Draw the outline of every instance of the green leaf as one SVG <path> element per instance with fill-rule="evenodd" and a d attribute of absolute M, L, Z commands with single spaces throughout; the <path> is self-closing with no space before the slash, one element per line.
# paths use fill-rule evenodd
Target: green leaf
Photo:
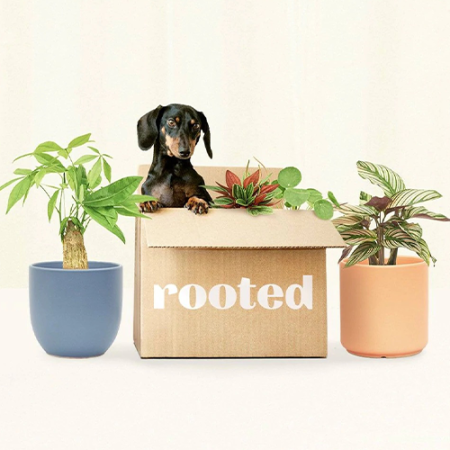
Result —
<path fill-rule="evenodd" d="M 362 229 L 351 229 L 353 230 L 348 230 L 344 232 L 340 233 L 345 242 L 350 245 L 357 245 L 361 244 L 365 242 L 375 242 L 377 239 L 377 235 L 374 231 L 370 230 Z"/>
<path fill-rule="evenodd" d="M 8 200 L 8 204 L 6 214 L 7 214 L 14 205 L 24 197 L 25 197 L 31 187 L 32 181 L 31 177 L 27 176 L 15 185 L 11 192 Z"/>
<path fill-rule="evenodd" d="M 422 238 L 422 234 L 423 232 L 422 228 L 419 224 L 403 222 L 404 223 L 398 223 L 397 226 L 403 231 L 407 234 L 414 239 L 418 241 Z"/>
<path fill-rule="evenodd" d="M 60 224 L 59 234 L 61 238 L 61 240 L 63 240 L 65 232 L 65 230 L 67 223 L 69 219 L 69 217 L 67 217 L 63 219 Z"/>
<path fill-rule="evenodd" d="M 301 182 L 302 178 L 301 172 L 297 168 L 293 167 L 286 167 L 279 172 L 278 179 L 278 184 L 285 188 L 291 188 L 297 186 Z"/>
<path fill-rule="evenodd" d="M 217 198 L 214 200 L 214 204 L 219 205 L 228 205 L 233 204 L 233 200 L 229 198 Z"/>
<path fill-rule="evenodd" d="M 125 242 L 125 238 L 122 232 L 119 227 L 115 224 L 116 225 L 111 225 L 110 220 L 100 212 L 98 208 L 92 208 L 88 206 L 84 205 L 83 207 L 87 214 L 95 221 L 112 233 L 121 239 L 124 244 Z"/>
<path fill-rule="evenodd" d="M 100 155 L 100 151 L 97 149 L 93 147 L 89 146 L 88 145 L 89 150 L 90 148 L 91 150 L 99 155 Z M 103 155 L 106 156 L 108 155 Z"/>
<path fill-rule="evenodd" d="M 51 152 L 55 151 L 58 152 L 64 149 L 53 141 L 48 141 L 38 145 L 34 152 L 35 153 L 40 153 Z"/>
<path fill-rule="evenodd" d="M 295 207 L 299 207 L 308 200 L 310 196 L 310 192 L 308 190 L 304 189 L 287 188 L 284 193 L 284 199 L 291 205 Z"/>
<path fill-rule="evenodd" d="M 70 147 L 66 149 L 60 149 L 62 150 L 58 151 L 58 155 L 66 159 L 68 159 L 68 158 L 70 154 L 72 149 Z"/>
<path fill-rule="evenodd" d="M 132 176 L 123 178 L 109 185 L 104 187 L 89 195 L 85 199 L 84 204 L 90 207 L 107 206 L 116 206 L 120 205 L 130 197 L 134 193 L 142 179 L 142 177 L 136 176 Z"/>
<path fill-rule="evenodd" d="M 111 174 L 112 170 L 110 165 L 104 158 L 103 160 L 103 171 L 108 182 L 111 182 Z"/>
<path fill-rule="evenodd" d="M 334 213 L 333 205 L 327 200 L 323 199 L 319 200 L 314 203 L 314 211 L 317 216 L 318 217 L 323 220 L 328 220 L 332 218 Z"/>
<path fill-rule="evenodd" d="M 1 186 L 0 187 L 0 191 L 1 191 L 13 183 L 23 178 L 24 177 L 20 177 L 13 179 L 7 182 Z"/>
<path fill-rule="evenodd" d="M 97 158 L 97 156 L 93 155 L 84 155 L 77 159 L 73 164 L 76 165 L 85 164 Z"/>
<path fill-rule="evenodd" d="M 45 153 L 36 153 L 38 154 L 34 154 L 35 158 L 40 164 L 49 165 L 55 162 L 56 160 L 56 158 L 52 156 Z"/>
<path fill-rule="evenodd" d="M 328 191 L 328 198 L 332 203 L 334 206 L 339 207 L 340 205 L 335 196 L 331 191 Z"/>
<path fill-rule="evenodd" d="M 131 204 L 141 203 L 151 201 L 157 201 L 158 199 L 154 197 L 146 195 L 139 195 L 135 194 L 137 195 L 130 195 L 126 201 L 127 202 L 122 202 L 122 205 Z"/>
<path fill-rule="evenodd" d="M 373 184 L 382 188 L 385 195 L 391 198 L 398 192 L 405 189 L 405 185 L 402 179 L 397 173 L 385 166 L 374 164 L 369 162 L 357 161 L 357 167 L 358 173 L 361 178 L 369 180 Z"/>
<path fill-rule="evenodd" d="M 310 188 L 306 190 L 309 192 L 309 196 L 308 203 L 310 206 L 313 206 L 315 202 L 322 199 L 323 197 L 322 193 L 316 189 Z"/>
<path fill-rule="evenodd" d="M 24 169 L 18 168 L 13 173 L 17 175 L 28 175 L 33 172 L 29 169 Z"/>
<path fill-rule="evenodd" d="M 369 258 L 374 255 L 379 251 L 381 247 L 375 242 L 369 242 L 358 245 L 352 254 L 349 258 L 346 264 L 346 268 L 352 266 Z"/>
<path fill-rule="evenodd" d="M 407 206 L 440 198 L 442 195 L 434 190 L 409 189 L 405 189 L 393 196 L 388 208 L 393 208 L 401 206 Z"/>
<path fill-rule="evenodd" d="M 43 168 L 39 170 L 35 176 L 34 181 L 37 187 L 39 187 L 42 180 L 45 177 L 46 173 L 47 173 L 45 168 Z"/>
<path fill-rule="evenodd" d="M 57 199 L 60 192 L 59 190 L 58 190 L 54 192 L 50 199 L 48 203 L 48 207 L 47 209 L 49 222 L 50 221 L 54 210 L 56 206 Z"/>
<path fill-rule="evenodd" d="M 68 183 L 71 189 L 75 192 L 77 191 L 78 184 L 77 183 L 77 174 L 76 169 L 74 166 L 70 166 L 67 170 L 66 177 Z"/>
<path fill-rule="evenodd" d="M 115 208 L 118 214 L 125 216 L 134 217 L 139 217 L 147 219 L 150 218 L 149 216 L 142 214 L 139 208 L 134 204 L 130 205 L 124 206 L 119 206 Z"/>
<path fill-rule="evenodd" d="M 87 177 L 88 183 L 91 189 L 93 189 L 96 187 L 96 183 L 98 179 L 100 176 L 102 169 L 102 162 L 101 158 L 98 158 L 98 159 L 89 172 Z"/>
<path fill-rule="evenodd" d="M 76 138 L 71 141 L 68 145 L 69 148 L 72 148 L 81 146 L 88 142 L 91 136 L 91 132 L 87 134 L 83 135 Z"/>
<path fill-rule="evenodd" d="M 253 206 L 255 207 L 247 208 L 247 212 L 252 215 L 254 216 L 261 215 L 268 215 L 273 213 L 273 209 L 271 207 L 265 206 Z"/>

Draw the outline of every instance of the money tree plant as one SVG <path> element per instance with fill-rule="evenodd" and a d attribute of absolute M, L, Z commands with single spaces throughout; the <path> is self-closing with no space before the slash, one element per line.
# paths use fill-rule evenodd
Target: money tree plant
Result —
<path fill-rule="evenodd" d="M 444 215 L 430 211 L 420 204 L 421 203 L 440 198 L 441 194 L 434 190 L 414 189 L 407 189 L 403 180 L 397 173 L 385 166 L 368 162 L 358 161 L 357 166 L 358 174 L 362 178 L 381 188 L 383 192 L 383 196 L 373 196 L 365 192 L 360 192 L 360 205 L 335 204 L 335 209 L 343 214 L 332 221 L 348 246 L 344 250 L 340 260 L 348 257 L 346 267 L 368 259 L 370 265 L 396 265 L 397 257 L 399 248 L 404 248 L 414 252 L 429 265 L 431 260 L 434 264 L 436 260 L 431 254 L 428 246 L 422 235 L 422 227 L 414 219 L 429 219 L 443 222 L 450 220 Z"/>
<path fill-rule="evenodd" d="M 74 138 L 65 148 L 54 142 L 48 141 L 38 145 L 33 152 L 19 156 L 14 161 L 27 157 L 33 157 L 37 162 L 35 169 L 19 168 L 13 172 L 17 177 L 0 186 L 0 191 L 14 184 L 9 196 L 6 213 L 20 201 L 25 202 L 32 188 L 35 187 L 43 192 L 48 198 L 47 211 L 49 222 L 56 211 L 59 222 L 59 233 L 63 247 L 63 269 L 88 269 L 88 261 L 83 237 L 92 219 L 115 235 L 125 243 L 125 238 L 117 223 L 118 215 L 145 218 L 136 203 L 155 200 L 152 196 L 133 195 L 143 177 L 135 176 L 126 177 L 111 183 L 111 167 L 107 160 L 112 157 L 102 153 L 96 148 L 88 144 L 92 143 L 90 133 Z M 90 150 L 86 153 L 80 155 L 80 147 L 85 146 Z M 107 185 L 101 186 L 104 179 L 108 181 Z M 88 170 L 87 164 L 92 165 Z"/>

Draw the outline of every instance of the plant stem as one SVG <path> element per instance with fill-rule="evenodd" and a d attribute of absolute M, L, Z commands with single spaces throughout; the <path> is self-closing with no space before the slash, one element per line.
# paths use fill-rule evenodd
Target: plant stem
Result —
<path fill-rule="evenodd" d="M 378 252 L 378 265 L 384 265 L 385 263 L 384 246 L 382 245 L 383 239 L 383 231 L 382 227 L 378 222 L 377 227 L 378 244 L 380 245 L 380 249 Z"/>
<path fill-rule="evenodd" d="M 398 248 L 396 248 L 391 250 L 389 259 L 387 265 L 396 265 L 396 263 L 398 252 Z"/>
<path fill-rule="evenodd" d="M 63 269 L 88 269 L 88 265 L 86 249 L 85 250 L 83 235 L 69 218 L 67 224 L 63 241 Z"/>

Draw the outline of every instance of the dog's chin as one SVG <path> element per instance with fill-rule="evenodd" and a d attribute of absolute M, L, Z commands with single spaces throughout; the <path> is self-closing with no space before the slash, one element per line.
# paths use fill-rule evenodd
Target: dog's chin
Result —
<path fill-rule="evenodd" d="M 183 156 L 177 153 L 173 153 L 172 151 L 168 149 L 167 152 L 167 156 L 171 157 L 175 157 L 177 159 L 183 160 L 187 160 L 191 158 L 192 154 L 186 155 L 188 156 Z"/>

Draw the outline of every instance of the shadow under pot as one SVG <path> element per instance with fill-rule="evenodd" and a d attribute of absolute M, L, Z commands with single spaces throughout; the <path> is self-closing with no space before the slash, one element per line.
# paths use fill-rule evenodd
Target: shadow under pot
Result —
<path fill-rule="evenodd" d="M 62 357 L 83 358 L 99 356 L 106 352 L 115 339 L 120 325 L 122 305 L 122 266 L 114 263 L 100 262 L 89 262 L 89 269 L 83 270 L 70 270 L 62 268 L 62 261 L 36 263 L 29 267 L 29 290 L 31 321 L 34 333 L 39 343 L 48 354 Z"/>
<path fill-rule="evenodd" d="M 370 266 L 367 261 L 345 268 L 346 259 L 340 263 L 340 304 L 341 326 L 341 342 L 348 352 L 359 356 L 372 357 L 396 357 L 411 356 L 421 352 L 428 343 L 428 265 L 419 257 L 409 257 L 399 256 L 395 266 Z"/>

